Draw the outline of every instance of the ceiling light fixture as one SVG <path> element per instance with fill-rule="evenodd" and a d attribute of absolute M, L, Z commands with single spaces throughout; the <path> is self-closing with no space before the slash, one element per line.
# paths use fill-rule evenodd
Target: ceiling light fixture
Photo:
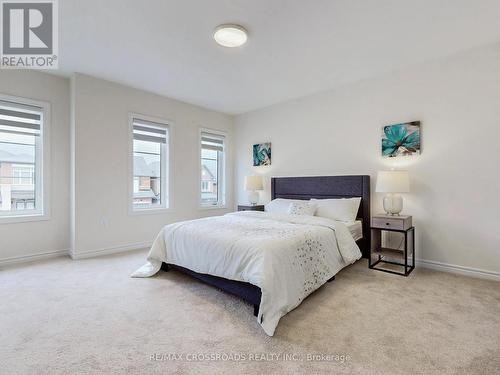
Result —
<path fill-rule="evenodd" d="M 234 24 L 224 24 L 220 25 L 215 29 L 213 37 L 218 44 L 222 46 L 232 48 L 241 46 L 246 43 L 248 38 L 248 34 L 246 30 L 242 26 Z"/>

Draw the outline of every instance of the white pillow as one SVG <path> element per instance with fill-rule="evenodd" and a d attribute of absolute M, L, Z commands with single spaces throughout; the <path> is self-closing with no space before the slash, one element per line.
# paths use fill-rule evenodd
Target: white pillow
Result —
<path fill-rule="evenodd" d="M 316 205 L 316 209 L 315 216 L 323 217 L 335 220 L 347 222 L 352 222 L 356 220 L 357 214 L 361 200 L 360 196 L 356 198 L 326 199 L 314 199 L 310 200 Z"/>
<path fill-rule="evenodd" d="M 289 207 L 287 212 L 288 214 L 299 215 L 306 215 L 313 216 L 315 212 L 316 208 L 316 206 L 308 201 L 302 201 L 300 202 L 293 202 L 289 204 Z"/>
<path fill-rule="evenodd" d="M 284 214 L 288 213 L 288 209 L 290 205 L 290 203 L 295 202 L 305 202 L 302 200 L 277 198 L 265 205 L 265 211 L 271 213 Z"/>

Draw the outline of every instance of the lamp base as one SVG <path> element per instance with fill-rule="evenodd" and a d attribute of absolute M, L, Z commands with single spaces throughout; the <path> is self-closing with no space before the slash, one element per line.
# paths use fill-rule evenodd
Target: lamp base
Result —
<path fill-rule="evenodd" d="M 383 204 L 384 212 L 385 210 L 388 215 L 399 215 L 403 208 L 403 199 L 401 195 L 397 194 L 387 194 L 383 199 Z"/>
<path fill-rule="evenodd" d="M 251 205 L 253 206 L 257 205 L 257 204 L 259 200 L 259 195 L 258 191 L 250 191 L 248 194 L 248 199 Z"/>

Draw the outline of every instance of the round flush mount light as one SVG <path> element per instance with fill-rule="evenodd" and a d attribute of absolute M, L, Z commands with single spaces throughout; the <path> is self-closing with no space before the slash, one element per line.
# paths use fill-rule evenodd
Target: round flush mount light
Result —
<path fill-rule="evenodd" d="M 224 24 L 220 25 L 215 29 L 213 37 L 218 44 L 222 46 L 232 48 L 241 46 L 246 43 L 248 38 L 248 34 L 246 30 L 242 26 L 234 24 Z"/>

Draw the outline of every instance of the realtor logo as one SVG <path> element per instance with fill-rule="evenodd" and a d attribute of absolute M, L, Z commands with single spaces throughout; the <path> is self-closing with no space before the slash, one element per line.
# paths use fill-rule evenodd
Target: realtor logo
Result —
<path fill-rule="evenodd" d="M 57 0 L 33 0 L 29 2 L 18 0 L 0 0 L 1 18 L 1 49 L 0 68 L 35 69 L 57 69 L 58 55 L 57 20 Z"/>

